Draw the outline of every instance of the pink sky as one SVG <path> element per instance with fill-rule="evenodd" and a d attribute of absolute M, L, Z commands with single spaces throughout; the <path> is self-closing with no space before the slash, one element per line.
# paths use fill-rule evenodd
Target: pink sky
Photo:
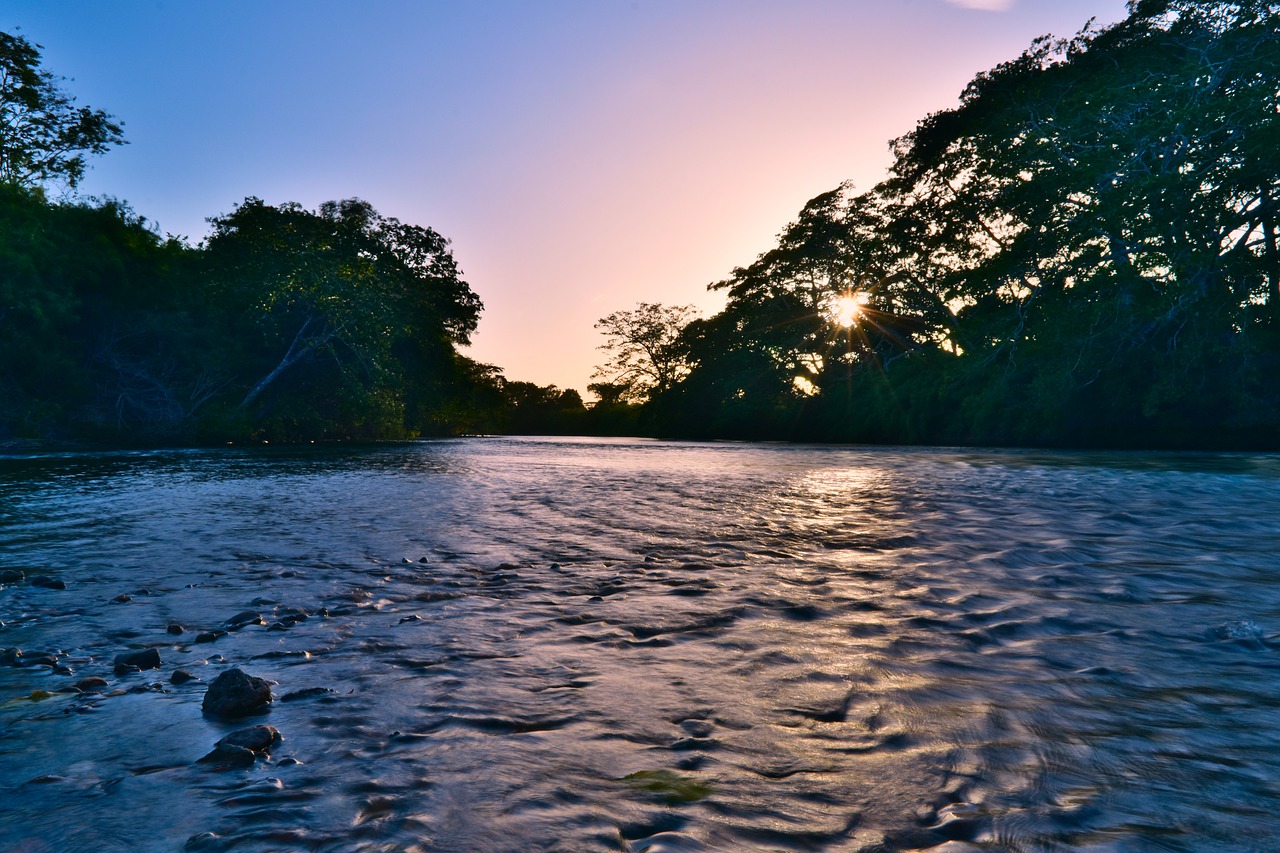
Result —
<path fill-rule="evenodd" d="M 1122 0 L 657 0 L 333 2 L 94 4 L 55 0 L 19 0 L 0 12 L 0 28 L 15 28 L 45 47 L 45 62 L 81 101 L 121 116 L 130 145 L 98 160 L 84 189 L 128 200 L 164 230 L 200 240 L 206 217 L 222 213 L 251 193 L 273 203 L 362 196 L 385 214 L 434 228 L 450 238 L 467 279 L 486 307 L 470 356 L 502 367 L 509 378 L 584 390 L 600 357 L 597 318 L 640 301 L 693 304 L 712 314 L 720 300 L 704 288 L 764 251 L 806 200 L 848 179 L 867 189 L 882 178 L 889 163 L 887 144 L 930 111 L 951 107 L 972 75 L 1020 53 L 1037 34 L 1072 34 L 1091 16 L 1107 24 L 1125 15 Z"/>

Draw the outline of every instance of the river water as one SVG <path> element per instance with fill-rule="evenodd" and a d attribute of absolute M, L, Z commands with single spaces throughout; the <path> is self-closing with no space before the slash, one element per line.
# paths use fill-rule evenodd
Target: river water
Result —
<path fill-rule="evenodd" d="M 0 648 L 23 650 L 0 668 L 0 851 L 756 851 L 1277 851 L 1280 839 L 1280 457 L 873 449 L 605 440 L 497 438 L 408 443 L 369 448 L 239 449 L 0 458 L 0 569 L 22 570 L 27 579 L 0 587 Z M 276 700 L 265 715 L 234 724 L 203 717 L 200 703 L 212 678 L 233 666 L 272 682 Z M 228 731 L 258 722 L 278 727 L 284 742 L 249 768 L 196 762 Z M 157 648 L 161 669 L 115 675 L 117 653 Z M 206 642 L 195 639 L 246 609 L 264 619 Z M 93 675 L 109 683 L 82 693 L 57 692 Z M 65 591 L 30 584 L 39 577 L 63 580 Z M 178 667 L 199 680 L 172 685 Z"/>

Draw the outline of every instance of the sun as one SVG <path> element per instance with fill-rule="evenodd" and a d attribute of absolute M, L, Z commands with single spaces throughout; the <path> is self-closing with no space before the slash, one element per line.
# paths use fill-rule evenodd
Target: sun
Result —
<path fill-rule="evenodd" d="M 827 311 L 830 320 L 837 325 L 847 328 L 855 325 L 865 312 L 865 306 L 870 302 L 870 295 L 864 292 L 851 293 L 847 292 L 833 301 Z"/>

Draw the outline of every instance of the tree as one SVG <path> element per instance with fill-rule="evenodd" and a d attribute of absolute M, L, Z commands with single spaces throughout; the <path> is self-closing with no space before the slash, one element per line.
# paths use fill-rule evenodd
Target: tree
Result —
<path fill-rule="evenodd" d="M 445 239 L 430 229 L 413 226 L 380 215 L 359 198 L 325 203 L 314 213 L 293 202 L 276 207 L 251 197 L 230 214 L 215 218 L 206 251 L 208 268 L 215 285 L 215 299 L 242 319 L 248 352 L 242 375 L 255 371 L 237 408 L 244 416 L 260 418 L 283 401 L 291 403 L 294 419 L 347 422 L 362 433 L 383 434 L 405 419 L 406 393 L 426 380 L 406 376 L 405 366 L 410 362 L 419 369 L 435 365 L 453 372 L 453 345 L 467 342 L 477 323 L 482 304 L 462 279 Z"/>
<path fill-rule="evenodd" d="M 41 68 L 40 47 L 19 36 L 0 32 L 0 183 L 32 190 L 53 183 L 62 183 L 74 190 L 84 175 L 87 155 L 102 154 L 112 146 L 124 143 L 121 124 L 105 112 L 75 105 L 75 99 L 61 90 L 58 78 Z"/>
<path fill-rule="evenodd" d="M 697 313 L 693 306 L 665 306 L 661 304 L 640 302 L 634 310 L 613 312 L 594 324 L 608 339 L 599 348 L 610 353 L 609 361 L 597 368 L 594 377 L 625 389 L 620 398 L 632 400 L 647 400 L 667 390 L 688 372 L 686 359 L 677 345 L 680 331 Z"/>
<path fill-rule="evenodd" d="M 895 158 L 888 180 L 856 197 L 839 188 L 811 200 L 771 250 L 710 288 L 728 291 L 724 311 L 685 327 L 678 346 L 690 373 L 662 398 L 660 414 L 699 434 L 868 440 L 1003 443 L 1226 443 L 1257 435 L 1274 444 L 1280 397 L 1270 379 L 1280 367 L 1280 172 L 1275 155 L 1280 137 L 1280 6 L 1262 0 L 1132 0 L 1126 20 L 1100 30 L 1088 25 L 1072 38 L 1038 38 L 1024 54 L 974 77 L 955 108 L 930 115 L 892 146 Z M 867 300 L 856 323 L 837 330 L 824 308 L 852 289 Z"/>

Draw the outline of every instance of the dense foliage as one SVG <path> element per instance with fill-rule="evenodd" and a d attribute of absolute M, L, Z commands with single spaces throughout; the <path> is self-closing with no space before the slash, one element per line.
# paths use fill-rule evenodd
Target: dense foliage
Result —
<path fill-rule="evenodd" d="M 0 435 L 154 441 L 245 439 L 379 438 L 480 431 L 501 427 L 505 401 L 495 372 L 466 359 L 455 350 L 475 328 L 481 305 L 460 276 L 445 240 L 433 231 L 384 218 L 358 199 L 327 204 L 314 213 L 291 204 L 273 207 L 253 198 L 214 223 L 213 236 L 199 248 L 159 236 L 120 203 L 51 205 L 35 194 L 11 188 L 0 194 Z"/>
<path fill-rule="evenodd" d="M 374 439 L 484 432 L 573 432 L 620 427 L 615 406 L 589 413 L 577 392 L 513 381 L 457 352 L 476 329 L 482 304 L 463 279 L 445 238 L 433 230 L 382 216 L 359 198 L 326 203 L 314 212 L 292 203 L 273 206 L 251 197 L 229 214 L 213 218 L 210 238 L 197 247 L 160 235 L 122 202 L 48 201 L 47 189 L 75 189 L 88 159 L 123 141 L 120 123 L 103 111 L 78 106 L 41 65 L 39 47 L 20 37 L 0 32 L 0 442 L 31 438 L 143 443 L 242 440 Z"/>
<path fill-rule="evenodd" d="M 1280 7 L 1264 2 L 1135 0 L 1124 22 L 1061 40 L 1043 38 L 1021 56 L 973 79 L 957 108 L 931 115 L 893 146 L 896 159 L 888 180 L 862 195 L 842 187 L 811 200 L 771 250 L 713 287 L 728 293 L 722 313 L 684 326 L 680 340 L 688 375 L 650 405 L 664 431 L 688 435 L 904 442 L 1211 446 L 1280 445 L 1280 283 L 1277 209 L 1280 181 Z"/>

